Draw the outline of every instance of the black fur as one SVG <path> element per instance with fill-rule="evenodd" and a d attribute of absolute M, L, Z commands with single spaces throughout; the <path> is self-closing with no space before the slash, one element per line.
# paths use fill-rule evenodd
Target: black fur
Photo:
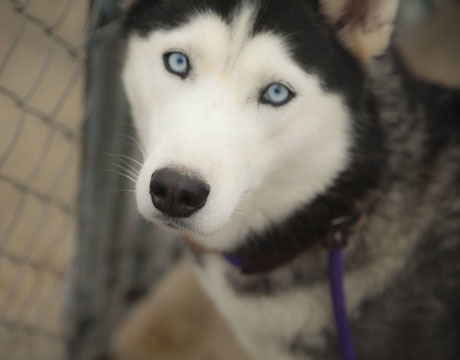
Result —
<path fill-rule="evenodd" d="M 157 29 L 168 29 L 173 28 L 185 23 L 195 14 L 204 11 L 211 11 L 221 16 L 225 21 L 229 22 L 232 16 L 233 10 L 238 5 L 239 1 L 193 0 L 151 0 L 149 1 L 137 1 L 130 9 L 125 18 L 124 27 L 124 35 L 134 32 L 141 36 L 146 36 L 151 32 Z"/>
<path fill-rule="evenodd" d="M 252 33 L 270 31 L 284 35 L 292 50 L 292 57 L 308 72 L 318 74 L 326 90 L 343 95 L 352 115 L 354 140 L 350 165 L 327 191 L 299 210 L 281 224 L 273 224 L 262 232 L 250 234 L 243 246 L 233 250 L 233 254 L 249 256 L 253 253 L 290 251 L 311 248 L 286 267 L 267 274 L 243 277 L 236 269 L 227 273 L 227 280 L 239 296 L 271 296 L 300 287 L 307 287 L 326 278 L 325 252 L 318 249 L 318 243 L 326 234 L 332 219 L 358 211 L 368 214 L 369 218 L 385 218 L 389 224 L 393 222 L 408 232 L 415 228 L 418 235 L 417 245 L 404 271 L 391 286 L 366 302 L 353 317 L 352 323 L 359 359 L 408 359 L 429 359 L 456 360 L 460 357 L 460 93 L 417 81 L 405 68 L 396 51 L 392 50 L 376 62 L 384 71 L 366 74 L 358 62 L 339 41 L 332 28 L 318 9 L 318 1 L 288 1 L 262 0 Z M 193 0 L 146 1 L 141 0 L 126 14 L 125 33 L 135 32 L 143 37 L 156 28 L 168 29 L 184 23 L 192 15 L 201 10 L 213 11 L 229 22 L 235 8 L 241 1 Z M 334 334 L 326 334 L 328 345 L 323 348 L 312 348 L 300 333 L 295 339 L 280 339 L 280 346 L 297 358 L 339 359 Z M 366 227 L 350 239 L 356 244 L 364 244 L 346 258 L 346 272 L 354 271 L 370 261 L 368 254 L 372 243 L 363 241 L 370 229 Z M 403 204 L 388 198 L 396 187 Z M 446 189 L 433 190 L 440 176 Z M 393 213 L 385 207 L 389 203 L 398 206 Z M 427 218 L 418 219 L 420 207 Z M 205 265 L 206 259 L 200 257 L 199 262 Z"/>

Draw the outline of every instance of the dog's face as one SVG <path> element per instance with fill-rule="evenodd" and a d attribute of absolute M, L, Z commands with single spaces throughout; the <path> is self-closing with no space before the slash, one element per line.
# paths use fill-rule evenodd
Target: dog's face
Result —
<path fill-rule="evenodd" d="M 220 250 L 235 246 L 237 238 L 217 236 L 232 226 L 255 230 L 282 219 L 298 207 L 307 204 L 316 196 L 326 191 L 350 164 L 350 153 L 355 141 L 353 134 L 354 121 L 352 107 L 359 99 L 363 80 L 359 65 L 340 43 L 315 2 L 301 1 L 172 1 L 141 1 L 129 12 L 127 20 L 127 53 L 123 77 L 138 133 L 147 155 L 138 177 L 136 195 L 139 212 L 148 219 L 186 234 L 207 247 Z"/>

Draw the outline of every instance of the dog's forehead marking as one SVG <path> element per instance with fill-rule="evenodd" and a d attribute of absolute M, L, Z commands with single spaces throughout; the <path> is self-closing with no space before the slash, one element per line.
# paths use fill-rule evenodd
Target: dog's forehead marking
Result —
<path fill-rule="evenodd" d="M 189 46 L 197 51 L 202 62 L 200 65 L 207 69 L 217 66 L 220 71 L 220 75 L 224 77 L 230 74 L 248 45 L 254 36 L 253 31 L 254 24 L 259 7 L 256 2 L 250 4 L 246 3 L 235 7 L 229 20 L 225 19 L 215 11 L 198 12 L 191 16 L 187 22 L 177 29 L 179 37 L 183 34 L 187 39 L 184 46 Z M 263 34 L 258 34 L 259 37 Z M 213 65 L 210 67 L 206 65 Z"/>
<path fill-rule="evenodd" d="M 250 37 L 257 9 L 255 5 L 249 5 L 247 4 L 235 9 L 233 19 L 229 26 L 230 33 L 228 55 L 225 68 L 228 69 L 237 61 L 239 55 Z"/>
<path fill-rule="evenodd" d="M 187 21 L 172 30 L 157 29 L 147 36 L 143 37 L 135 35 L 131 37 L 129 52 L 138 54 L 134 57 L 145 59 L 158 56 L 153 53 L 159 50 L 163 52 L 170 51 L 183 51 L 189 56 L 192 68 L 196 66 L 200 69 L 201 73 L 217 75 L 223 79 L 235 73 L 239 75 L 246 74 L 251 75 L 254 84 L 265 85 L 265 82 L 274 81 L 284 77 L 280 74 L 292 73 L 287 69 L 292 69 L 294 64 L 291 60 L 291 51 L 289 46 L 282 41 L 283 36 L 269 31 L 262 31 L 254 32 L 255 23 L 260 7 L 255 3 L 235 7 L 230 18 L 226 19 L 213 10 L 199 11 L 190 16 Z M 280 62 L 285 62 L 284 68 L 279 66 Z"/>

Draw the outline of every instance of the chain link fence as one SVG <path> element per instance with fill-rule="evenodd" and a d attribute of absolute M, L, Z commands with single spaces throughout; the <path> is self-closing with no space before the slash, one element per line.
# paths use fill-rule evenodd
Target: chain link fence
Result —
<path fill-rule="evenodd" d="M 122 11 L 119 0 L 97 0 L 91 2 L 87 48 L 86 120 L 84 128 L 83 165 L 79 233 L 79 245 L 77 249 L 70 301 L 69 341 L 69 358 L 73 360 L 105 359 L 110 352 L 111 336 L 130 307 L 145 294 L 161 275 L 169 264 L 180 256 L 181 250 L 176 242 L 163 234 L 159 235 L 157 230 L 140 218 L 135 207 L 133 194 L 136 159 L 141 160 L 140 148 L 135 137 L 121 83 L 120 74 L 124 48 L 121 26 Z"/>
<path fill-rule="evenodd" d="M 79 162 L 82 139 L 81 130 L 82 79 L 85 57 L 82 34 L 87 14 L 87 2 L 80 0 L 1 0 L 0 6 L 0 243 L 0 359 L 48 359 L 63 359 L 66 338 L 63 325 L 63 316 L 68 284 L 68 276 L 75 236 L 77 208 L 76 204 L 79 179 Z"/>
<path fill-rule="evenodd" d="M 0 358 L 9 360 L 96 359 L 103 357 L 109 350 L 111 332 L 131 303 L 145 293 L 161 272 L 162 265 L 176 253 L 157 251 L 149 239 L 154 235 L 152 229 L 140 223 L 128 190 L 130 186 L 123 174 L 127 159 L 115 154 L 137 156 L 130 136 L 132 131 L 119 77 L 122 49 L 119 0 L 1 0 L 0 5 L 0 294 Z"/>

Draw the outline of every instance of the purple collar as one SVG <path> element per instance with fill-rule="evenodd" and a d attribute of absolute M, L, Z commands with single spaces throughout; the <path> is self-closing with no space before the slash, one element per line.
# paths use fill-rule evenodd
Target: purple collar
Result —
<path fill-rule="evenodd" d="M 323 242 L 324 246 L 328 249 L 329 253 L 328 269 L 330 289 L 338 340 L 341 353 L 343 360 L 356 360 L 356 356 L 352 334 L 346 310 L 346 304 L 343 284 L 344 280 L 343 247 L 346 247 L 348 236 L 352 233 L 358 230 L 365 222 L 365 215 L 356 215 L 348 217 L 338 218 L 331 222 L 331 228 Z M 229 263 L 238 268 L 244 273 L 256 273 L 259 271 L 247 271 L 247 259 L 241 258 L 232 254 L 225 254 L 224 252 L 223 256 Z M 278 260 L 280 265 L 287 262 Z M 270 270 L 274 267 L 271 266 L 266 269 Z"/>

